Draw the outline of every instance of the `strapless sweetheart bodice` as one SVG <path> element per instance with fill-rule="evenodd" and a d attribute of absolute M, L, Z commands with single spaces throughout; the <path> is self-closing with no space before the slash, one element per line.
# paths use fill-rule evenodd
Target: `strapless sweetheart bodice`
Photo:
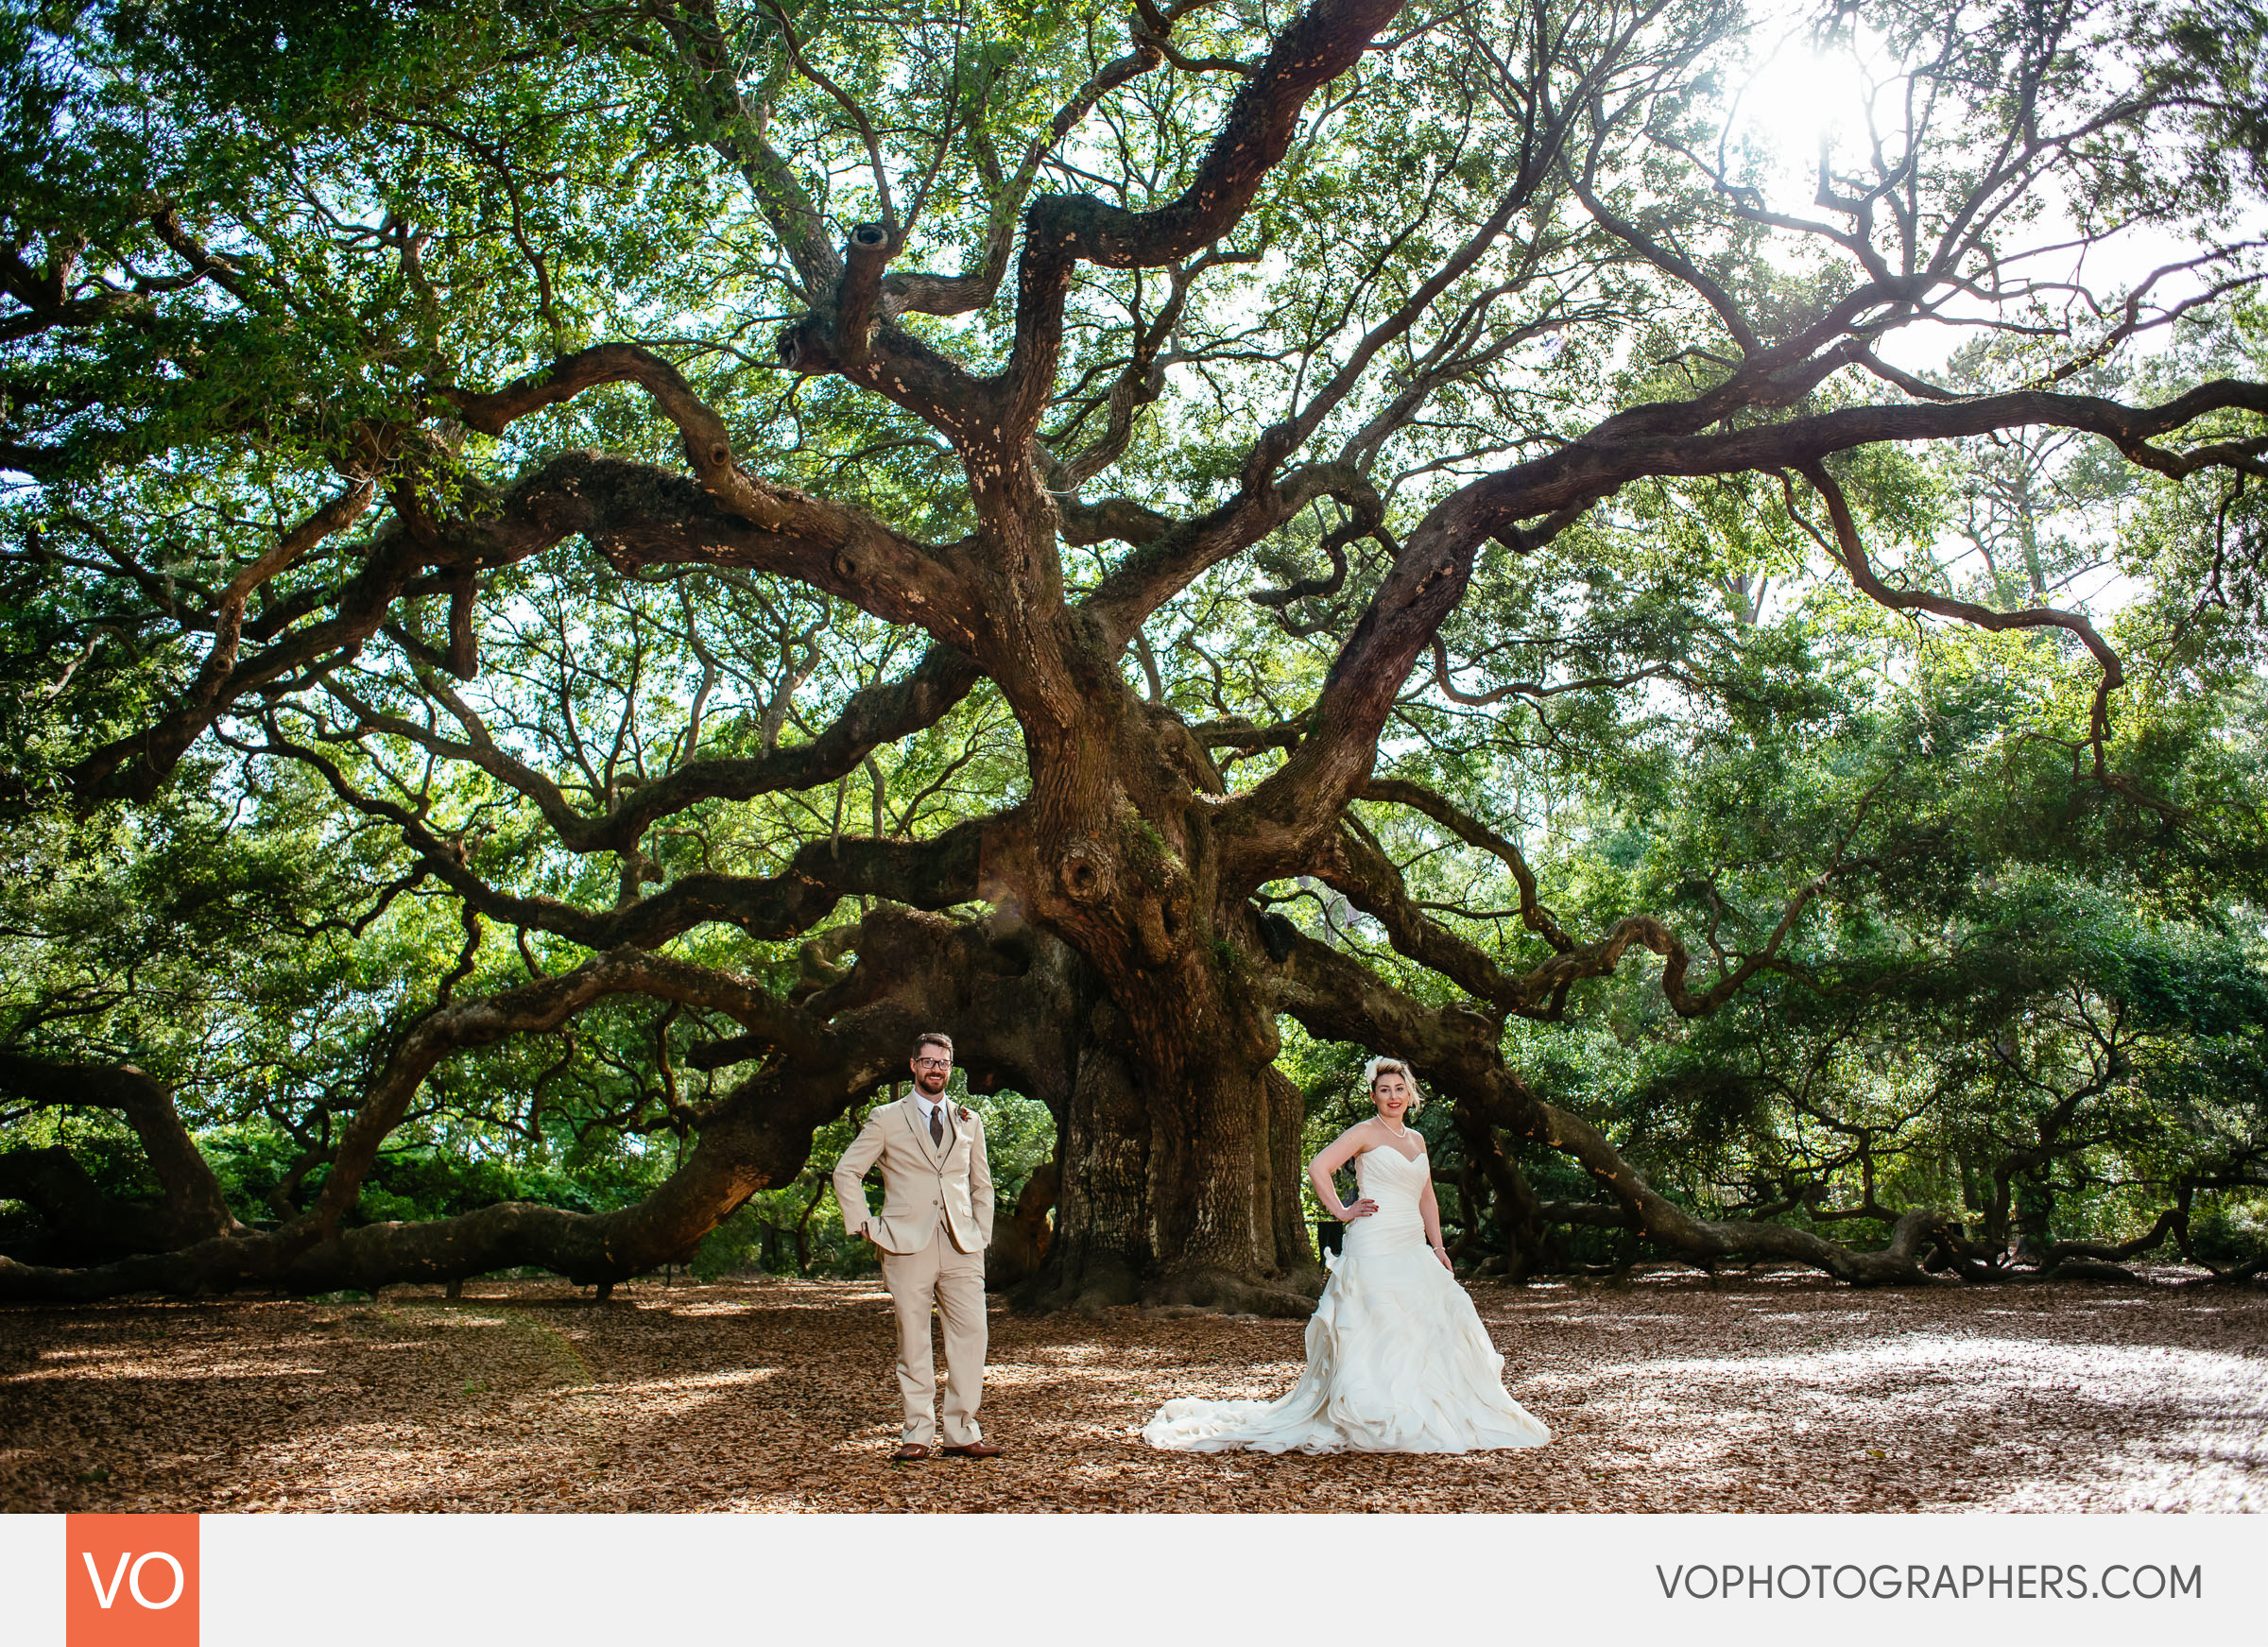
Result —
<path fill-rule="evenodd" d="M 1413 1209 L 1430 1173 L 1430 1157 L 1423 1151 L 1413 1160 L 1391 1146 L 1382 1145 L 1364 1152 L 1355 1161 L 1356 1179 L 1361 1192 L 1384 1206 L 1388 1198 L 1409 1200 Z"/>
<path fill-rule="evenodd" d="M 1423 1152 L 1413 1161 L 1390 1146 L 1378 1146 L 1357 1157 L 1355 1168 L 1358 1191 L 1376 1204 L 1377 1211 L 1348 1223 L 1342 1244 L 1343 1255 L 1373 1255 L 1426 1247 L 1419 1198 L 1430 1176 L 1430 1159 Z"/>

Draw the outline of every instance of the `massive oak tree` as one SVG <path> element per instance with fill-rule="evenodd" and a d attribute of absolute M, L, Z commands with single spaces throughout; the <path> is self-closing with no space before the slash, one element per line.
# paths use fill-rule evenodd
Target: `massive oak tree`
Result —
<path fill-rule="evenodd" d="M 155 1075 L 66 1053 L 68 1013 L 26 1021 L 0 1069 L 11 1103 L 114 1109 L 145 1143 L 163 1209 L 110 1207 L 65 1150 L 7 1157 L 0 1189 L 82 1234 L 77 1264 L 0 1263 L 0 1295 L 87 1298 L 141 1287 L 383 1285 L 533 1263 L 602 1284 L 680 1260 L 738 1203 L 800 1170 L 814 1132 L 901 1072 L 913 1031 L 948 1029 L 974 1083 L 1039 1098 L 1057 1118 L 1059 1206 L 1035 1299 L 1298 1309 L 1318 1277 L 1299 1209 L 1301 1099 L 1278 1066 L 1284 1029 L 1406 1057 L 1445 1099 L 1502 1223 L 1542 1215 L 1507 1141 L 1559 1151 L 1595 1188 L 1569 1218 L 1623 1225 L 1684 1256 L 1792 1258 L 1853 1280 L 1899 1279 L 1958 1243 L 1933 1208 L 1900 1209 L 1880 1251 L 1767 1218 L 1712 1222 L 1676 1205 L 1506 1058 L 1508 1023 L 1560 1021 L 1588 983 L 1644 965 L 1675 1015 L 1699 1020 L 1779 975 L 1820 899 L 1876 869 L 1864 844 L 1901 792 L 1874 782 L 1760 866 L 1774 896 L 1705 935 L 1645 907 L 1571 929 L 1509 806 L 1427 781 L 1428 706 L 1549 735 L 1551 702 L 1687 690 L 1675 658 L 1521 650 L 1466 609 L 1476 576 L 1532 581 L 1631 498 L 1741 496 L 1796 531 L 1800 568 L 1917 623 L 2046 634 L 2092 670 L 2088 708 L 2066 737 L 2072 804 L 2168 815 L 2118 758 L 2122 653 L 2037 577 L 1990 605 L 1880 554 L 1883 455 L 1986 439 L 2078 438 L 2149 479 L 2239 495 L 2268 454 L 2268 386 L 2239 372 L 2129 394 L 2107 367 L 2248 299 L 2259 275 L 2258 24 L 2205 7 L 1866 4 L 1780 15 L 1711 0 L 894 7 L 819 3 L 299 7 L 217 0 L 9 19 L 0 396 L 24 683 L 9 802 L 23 816 L 132 819 L 198 792 L 253 808 L 290 789 L 330 851 L 370 866 L 354 933 L 397 899 L 445 901 L 463 948 L 431 997 L 403 1004 L 354 1076 L 293 1112 L 305 1151 L 272 1228 L 240 1225 Z M 665 1125 L 688 1147 L 656 1193 L 605 1215 L 507 1203 L 427 1224 L 356 1223 L 356 1200 L 387 1142 L 474 1048 L 559 1045 L 591 1012 L 654 1003 Z M 1381 820 L 1501 873 L 1513 903 L 1485 919 L 1416 893 Z M 1839 90 L 1831 132 L 1785 109 L 1784 55 Z M 2014 340 L 1957 375 L 1929 337 Z M 1365 920 L 1395 966 L 1340 939 Z"/>

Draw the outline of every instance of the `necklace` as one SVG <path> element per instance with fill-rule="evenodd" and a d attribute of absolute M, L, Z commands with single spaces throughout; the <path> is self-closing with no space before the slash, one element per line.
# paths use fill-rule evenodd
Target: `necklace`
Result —
<path fill-rule="evenodd" d="M 1403 1125 L 1396 1124 L 1391 1127 L 1392 1134 L 1399 1138 L 1406 1135 L 1408 1129 Z M 1382 1124 L 1385 1124 L 1385 1119 L 1383 1114 L 1378 1118 Z"/>

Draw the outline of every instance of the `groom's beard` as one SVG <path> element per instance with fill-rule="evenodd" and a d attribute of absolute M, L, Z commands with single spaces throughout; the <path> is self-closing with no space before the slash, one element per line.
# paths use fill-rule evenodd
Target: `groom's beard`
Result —
<path fill-rule="evenodd" d="M 947 1084 L 947 1077 L 934 1074 L 924 1074 L 917 1076 L 917 1087 L 925 1096 L 935 1099 L 944 1091 Z"/>

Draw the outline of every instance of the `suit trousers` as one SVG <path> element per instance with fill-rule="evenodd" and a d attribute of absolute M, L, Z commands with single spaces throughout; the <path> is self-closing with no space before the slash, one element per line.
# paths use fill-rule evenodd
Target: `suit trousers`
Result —
<path fill-rule="evenodd" d="M 941 1219 L 929 1245 L 916 1254 L 880 1254 L 884 1279 L 895 1306 L 899 1336 L 898 1377 L 903 1399 L 902 1441 L 934 1446 L 937 1433 L 931 1319 L 933 1300 L 942 1321 L 947 1374 L 943 1406 L 943 1435 L 946 1446 L 969 1445 L 982 1438 L 976 1417 L 981 1399 L 988 1338 L 983 1252 L 965 1253 L 954 1245 Z"/>

